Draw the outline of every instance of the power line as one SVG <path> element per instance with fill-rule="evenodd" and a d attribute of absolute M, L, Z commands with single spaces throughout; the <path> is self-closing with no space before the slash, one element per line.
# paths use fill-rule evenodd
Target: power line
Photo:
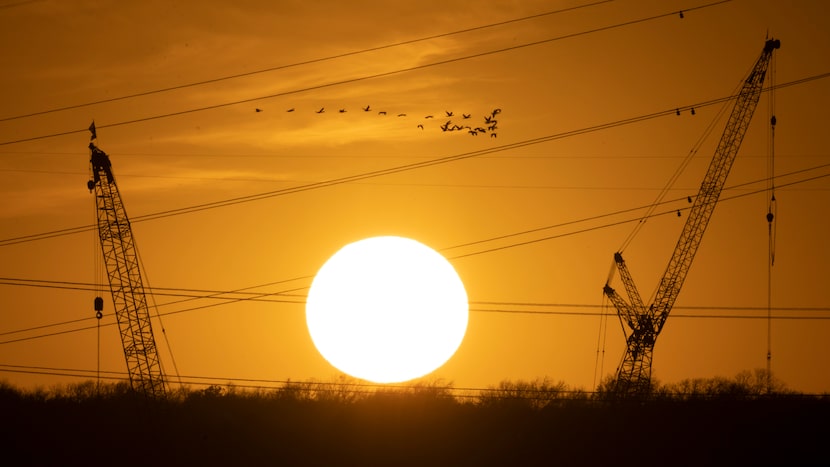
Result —
<path fill-rule="evenodd" d="M 168 158 L 175 157 L 214 158 L 259 158 L 276 159 L 280 158 L 297 159 L 395 159 L 432 159 L 435 155 L 413 155 L 357 153 L 346 154 L 340 153 L 320 153 L 288 154 L 279 152 L 247 153 L 226 152 L 218 153 L 201 153 L 157 152 L 118 152 L 119 157 L 131 156 Z M 635 159 L 682 159 L 686 156 L 664 153 L 630 153 L 618 154 L 593 152 L 589 153 L 579 153 L 571 151 L 566 153 L 542 152 L 530 154 L 492 155 L 486 159 L 552 159 L 556 160 L 565 159 L 576 159 L 580 160 L 593 159 L 603 160 L 612 159 L 616 160 Z M 17 155 L 25 156 L 34 155 L 77 156 L 78 151 L 8 151 L 0 152 L 0 156 Z M 0 171 L 13 172 L 77 175 L 88 172 L 73 170 L 53 170 L 0 168 Z M 800 158 L 828 158 L 827 154 L 821 153 L 785 153 L 784 157 L 789 159 Z M 119 177 L 186 178 L 193 178 L 163 175 L 131 174 L 120 173 Z M 765 159 L 769 156 L 759 154 L 744 154 L 741 158 L 750 158 Z M 220 178 L 209 178 L 213 180 L 223 180 Z"/>
<path fill-rule="evenodd" d="M 445 251 L 474 245 L 528 234 L 589 221 L 642 210 L 651 206 L 651 205 L 623 209 L 612 212 L 561 223 L 547 226 L 539 227 L 527 230 L 466 243 L 444 248 L 440 251 Z M 781 178 L 788 177 L 793 175 L 823 168 L 830 167 L 829 163 L 805 169 L 802 169 L 780 175 Z M 765 178 L 726 187 L 724 191 L 729 191 L 763 182 L 769 181 Z M 686 199 L 683 197 L 657 203 L 659 205 L 671 204 Z M 758 191 L 754 191 L 747 194 L 754 194 Z M 811 181 L 811 178 L 804 181 Z M 732 198 L 724 198 L 727 200 Z"/>
<path fill-rule="evenodd" d="M 663 189 L 655 186 L 571 185 L 466 183 L 389 182 L 355 182 L 355 184 L 374 186 L 454 188 L 487 189 L 548 190 L 587 190 L 610 191 L 655 191 Z M 130 178 L 140 178 L 186 180 L 221 182 L 298 183 L 313 183 L 312 181 L 304 180 L 277 178 L 168 175 L 128 173 L 118 173 L 119 179 Z M 621 155 L 591 156 L 573 154 L 561 155 L 538 155 L 534 156 L 520 155 L 497 156 L 483 157 L 489 159 L 567 159 L 584 160 L 595 159 L 654 159 L 667 160 L 684 156 L 656 155 L 625 156 Z M 88 171 L 72 170 L 56 170 L 0 168 L 0 172 L 77 176 L 88 175 Z M 814 155 L 803 155 L 785 154 L 784 157 L 791 160 L 799 158 L 829 158 L 830 154 Z M 671 187 L 670 191 L 695 191 L 698 187 Z M 435 156 L 426 156 L 414 157 L 406 156 L 407 159 L 430 159 Z M 170 153 L 154 153 L 146 155 L 170 157 Z M 742 155 L 743 159 L 766 157 L 758 155 Z M 363 156 L 350 156 L 318 156 L 322 157 L 336 157 L 345 159 Z M 70 153 L 42 153 L 37 154 L 78 154 Z M 383 154 L 369 157 L 386 158 Z M 118 153 L 118 157 L 124 157 L 126 153 Z M 245 157 L 237 155 L 229 155 L 229 157 Z M 280 157 L 268 155 L 263 157 Z M 0 153 L 4 155 L 13 153 Z"/>
<path fill-rule="evenodd" d="M 294 288 L 280 292 L 244 292 L 242 291 L 261 287 L 311 278 L 313 276 L 301 276 L 295 278 L 258 285 L 232 291 L 216 291 L 200 289 L 159 288 L 147 289 L 155 295 L 178 297 L 188 297 L 184 300 L 160 304 L 159 306 L 166 306 L 192 300 L 209 298 L 223 301 L 165 313 L 161 315 L 169 315 L 209 308 L 230 303 L 245 301 L 262 301 L 292 304 L 302 304 L 304 296 L 287 293 L 307 288 L 306 287 Z M 630 222 L 640 221 L 643 217 L 637 217 L 578 230 L 510 244 L 455 256 L 449 259 L 456 259 L 493 252 L 573 235 Z M 96 285 L 87 283 L 13 278 L 0 278 L 0 285 L 20 286 L 88 291 L 98 290 Z M 575 221 L 492 238 L 476 242 L 471 242 L 446 249 L 458 248 L 545 230 L 636 210 L 643 207 L 624 210 L 579 221 Z M 20 330 L 0 333 L 2 335 L 24 332 L 55 326 L 76 323 L 85 319 L 80 319 L 50 325 L 46 325 Z M 780 185 L 782 187 L 830 176 L 830 174 L 820 175 Z M 726 201 L 762 192 L 765 190 L 757 190 L 725 198 L 720 201 Z M 70 331 L 63 331 L 39 336 L 48 337 L 78 331 L 91 329 L 95 327 L 86 327 Z M 675 213 L 676 209 L 658 213 L 651 213 L 652 217 Z M 28 338 L 0 342 L 0 344 L 29 340 Z M 495 312 L 495 310 L 472 310 L 472 311 Z M 759 183 L 755 181 L 740 185 Z M 795 308 L 784 308 L 791 311 Z M 226 295 L 238 295 L 232 297 Z M 664 203 L 676 201 L 672 200 Z"/>
<path fill-rule="evenodd" d="M 159 287 L 146 287 L 145 290 L 156 295 L 186 297 L 194 299 L 208 299 L 226 301 L 251 301 L 271 303 L 304 303 L 304 301 L 274 299 L 268 297 L 285 296 L 284 292 L 239 292 L 245 289 L 231 290 L 217 290 Z M 89 291 L 95 290 L 96 284 L 77 282 L 14 278 L 0 278 L 0 285 L 23 286 Z M 497 301 L 470 301 L 470 305 L 489 306 L 502 306 L 548 308 L 601 308 L 600 304 L 588 304 L 537 302 Z M 767 306 L 694 306 L 677 306 L 678 309 L 699 310 L 728 310 L 761 311 L 766 310 Z M 830 311 L 830 306 L 826 307 L 773 307 L 773 311 Z M 21 330 L 2 332 L 1 335 L 41 329 L 42 325 Z M 49 325 L 53 326 L 69 324 L 95 318 L 82 318 Z M 206 295 L 196 295 L 189 293 L 166 293 L 162 291 L 202 292 Z M 246 289 L 260 288 L 274 283 L 246 287 Z M 157 305 L 160 307 L 181 302 L 168 302 Z M 304 299 L 306 295 L 293 295 L 291 296 Z M 244 295 L 240 297 L 225 296 L 237 294 Z M 490 311 L 483 309 L 479 311 Z"/>
<path fill-rule="evenodd" d="M 769 320 L 812 321 L 823 321 L 830 320 L 830 315 L 826 316 L 781 314 L 777 315 L 757 314 L 752 315 L 742 314 L 702 314 L 676 313 L 670 318 L 693 319 Z M 470 307 L 469 311 L 475 313 L 492 313 L 537 316 L 566 316 L 589 317 L 604 316 L 608 314 L 601 311 L 584 311 L 572 310 L 568 311 L 550 310 L 533 310 L 513 308 L 478 308 Z M 97 329 L 97 325 L 84 327 L 0 341 L 0 345 L 24 342 L 56 336 Z M 771 310 L 783 312 L 793 311 L 800 312 L 830 312 L 830 307 L 775 307 Z M 164 313 L 159 313 L 160 316 L 166 316 L 204 309 L 229 303 L 230 302 L 212 304 Z M 711 310 L 735 311 L 744 310 L 760 310 L 760 307 L 719 307 L 711 306 L 704 309 Z M 602 308 L 601 305 L 577 304 L 549 304 L 548 307 L 557 306 L 572 308 Z M 689 307 L 679 306 L 675 309 L 700 309 L 704 307 Z M 115 326 L 115 322 L 101 324 L 102 327 Z M 248 300 L 240 298 L 231 300 L 231 302 L 244 301 Z M 37 327 L 39 329 L 48 327 L 53 325 L 45 325 Z M 11 333 L 20 333 L 27 330 L 18 330 Z"/>
<path fill-rule="evenodd" d="M 448 259 L 458 259 L 507 249 L 573 235 L 638 221 L 648 218 L 677 213 L 677 210 L 669 210 L 657 213 L 653 213 L 645 217 L 632 218 L 577 230 L 560 234 L 543 237 L 478 251 L 454 256 Z M 788 183 L 784 183 L 778 186 L 783 187 L 815 180 L 830 176 L 830 173 L 827 173 Z M 719 202 L 731 200 L 759 193 L 763 193 L 766 189 L 759 189 L 754 191 L 738 194 L 730 197 L 722 198 Z M 506 238 L 546 229 L 548 228 L 540 228 L 493 238 L 481 241 L 483 242 Z M 678 200 L 662 201 L 662 203 L 674 202 Z M 475 242 L 468 244 L 458 246 L 460 247 L 481 242 Z M 594 217 L 605 217 L 612 214 L 603 215 Z M 688 210 L 688 206 L 679 210 Z M 618 212 L 625 212 L 631 210 L 624 210 Z M 566 225 L 571 223 L 565 223 L 561 225 Z"/>
<path fill-rule="evenodd" d="M 233 302 L 240 301 L 264 301 L 288 303 L 304 303 L 295 299 L 302 296 L 288 294 L 291 292 L 304 289 L 307 287 L 294 288 L 279 292 L 243 292 L 251 289 L 308 279 L 313 276 L 307 275 L 229 291 L 219 291 L 200 289 L 189 289 L 156 287 L 149 290 L 155 295 L 177 297 L 186 297 L 186 300 L 164 303 L 158 306 L 165 306 L 186 301 L 208 298 Z M 98 291 L 98 285 L 88 283 L 14 278 L 0 278 L 0 285 L 36 287 L 85 291 Z M 495 237 L 445 248 L 442 251 L 460 248 L 514 237 L 579 223 L 643 209 L 643 207 L 636 207 L 582 219 Z M 564 233 L 515 243 L 456 256 L 450 259 L 455 259 L 492 252 L 572 235 L 598 229 L 640 220 L 638 217 Z M 2 333 L 0 335 L 34 330 L 51 326 L 71 324 L 85 319 L 79 319 L 17 331 Z M 783 184 L 779 186 L 784 187 L 830 176 L 830 174 L 823 174 Z M 829 162 L 820 166 L 800 170 L 777 176 L 782 177 L 830 166 Z M 763 190 L 756 190 L 746 193 L 724 198 L 720 201 L 726 201 L 758 193 Z M 727 191 L 739 187 L 758 183 L 764 180 L 757 180 L 726 188 Z M 651 215 L 656 216 L 674 213 L 675 209 Z M 199 309 L 216 306 L 215 304 L 192 308 Z M 276 296 L 287 297 L 283 299 L 263 298 Z M 679 199 L 664 201 L 663 204 L 675 202 Z M 231 298 L 226 295 L 236 295 Z M 191 311 L 191 309 L 176 312 Z"/>
<path fill-rule="evenodd" d="M 485 149 L 427 160 L 384 169 L 281 189 L 208 203 L 158 212 L 132 218 L 130 222 L 140 222 L 254 201 L 349 183 L 457 161 L 542 143 L 635 123 L 676 113 L 676 107 L 674 108 L 568 131 L 507 144 Z M 4 239 L 0 240 L 0 246 L 5 246 L 95 230 L 95 225 L 84 225 L 48 232 Z M 781 87 L 802 84 L 809 81 L 830 77 L 830 72 L 777 85 Z M 736 94 L 684 107 L 683 108 L 702 107 L 713 105 L 735 98 Z"/>
<path fill-rule="evenodd" d="M 662 18 L 676 15 L 678 11 L 665 13 L 583 31 L 512 46 L 434 62 L 400 69 L 336 81 L 278 93 L 239 100 L 162 114 L 130 120 L 107 124 L 100 124 L 95 127 L 99 129 L 128 125 L 204 111 L 211 110 L 299 93 L 380 78 L 462 61 L 507 52 L 585 35 L 637 24 Z M 1 142 L 0 146 L 21 143 L 74 134 L 88 132 L 88 127 L 83 129 L 73 130 Z M 688 11 L 706 8 L 729 2 L 730 0 L 719 1 L 683 10 Z"/>
<path fill-rule="evenodd" d="M 497 397 L 506 397 L 525 400 L 535 400 L 550 401 L 555 398 L 573 395 L 594 395 L 602 393 L 596 390 L 586 390 L 578 387 L 570 389 L 556 385 L 550 388 L 540 387 L 502 387 L 498 386 L 478 387 L 455 387 L 451 384 L 432 383 L 428 381 L 403 384 L 386 384 L 366 382 L 354 379 L 340 381 L 296 380 L 282 380 L 258 378 L 183 375 L 182 387 L 194 386 L 221 387 L 242 389 L 286 391 L 298 390 L 305 391 L 307 395 L 325 394 L 346 395 L 364 395 L 381 394 L 385 391 L 425 391 L 436 391 L 438 396 L 445 394 L 462 399 L 473 399 L 493 394 Z M 18 365 L 0 363 L 0 372 L 79 378 L 91 378 L 94 371 L 85 369 Z M 117 371 L 105 371 L 102 378 L 112 381 L 128 382 L 126 373 Z M 824 397 L 827 393 L 798 393 L 796 397 Z"/>
<path fill-rule="evenodd" d="M 77 104 L 35 112 L 8 117 L 0 118 L 0 122 L 8 121 L 107 103 L 172 91 L 246 77 L 291 68 L 343 58 L 426 41 L 525 21 L 581 9 L 610 2 L 614 0 L 602 0 L 580 5 L 536 14 L 459 30 L 373 47 L 358 50 L 289 64 L 270 67 L 258 70 L 236 74 L 147 91 Z"/>
<path fill-rule="evenodd" d="M 417 384 L 387 384 L 356 381 L 277 380 L 253 378 L 183 375 L 180 377 L 185 380 L 181 385 L 211 386 L 222 385 L 232 386 L 236 388 L 278 390 L 284 388 L 288 390 L 295 389 L 307 390 L 316 393 L 359 394 L 371 394 L 379 390 L 428 390 L 432 389 L 449 392 L 456 397 L 475 397 L 468 392 L 477 392 L 481 394 L 504 391 L 500 388 L 456 387 L 449 385 Z M 67 368 L 5 364 L 0 363 L 0 372 L 19 373 L 82 378 L 89 378 L 94 370 Z M 582 393 L 590 393 L 583 390 L 566 390 L 546 391 L 542 389 L 521 389 L 525 399 L 533 399 L 532 394 L 555 393 L 559 394 Z M 103 379 L 128 382 L 127 373 L 116 371 L 104 371 Z"/>
<path fill-rule="evenodd" d="M 786 320 L 829 320 L 830 316 L 784 315 L 716 315 L 682 314 L 674 313 L 672 318 L 727 319 L 763 319 Z M 271 293 L 264 293 L 260 296 L 231 298 L 217 297 L 194 297 L 194 299 L 211 298 L 217 298 L 224 301 L 158 314 L 165 316 L 206 309 L 237 302 L 250 301 L 275 302 L 287 304 L 303 304 L 305 300 L 285 300 L 265 299 Z M 502 308 L 470 308 L 470 312 L 520 314 L 540 316 L 551 315 L 584 316 L 604 316 L 605 312 L 565 311 L 537 310 Z M 0 341 L 0 345 L 27 341 L 77 332 L 96 329 L 96 325 L 8 340 Z M 829 307 L 776 307 L 772 310 L 781 311 L 822 312 L 830 311 Z M 23 332 L 77 322 L 92 318 L 85 318 L 52 325 L 43 325 L 32 328 L 7 332 L 2 335 Z M 536 240 L 488 250 L 481 253 L 503 250 L 510 247 L 524 245 L 541 240 Z M 558 305 L 548 304 L 551 306 L 557 306 L 579 308 L 587 306 L 594 307 L 601 307 L 597 305 L 562 304 Z M 750 307 L 713 307 L 706 307 L 711 310 L 720 309 L 726 310 L 751 309 Z M 543 241 L 560 237 L 562 235 L 546 237 Z M 675 309 L 694 308 L 699 307 L 690 307 L 676 306 Z M 101 326 L 113 326 L 116 322 L 110 322 Z M 19 283 L 11 284 L 4 283 L 0 285 L 23 285 Z"/>

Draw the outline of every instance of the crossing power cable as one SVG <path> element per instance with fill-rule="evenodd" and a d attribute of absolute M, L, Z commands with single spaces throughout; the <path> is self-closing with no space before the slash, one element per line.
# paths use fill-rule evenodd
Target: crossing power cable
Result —
<path fill-rule="evenodd" d="M 445 251 L 518 236 L 598 219 L 620 214 L 641 210 L 648 206 L 641 206 L 625 209 L 613 212 L 553 225 L 536 228 L 523 231 L 443 248 L 440 251 Z M 0 240 L 0 246 L 4 246 L 66 235 L 74 234 L 94 230 L 94 224 L 42 233 Z M 778 178 L 782 178 L 828 167 L 830 163 L 828 163 L 774 176 Z M 830 174 L 824 174 L 780 185 L 784 187 L 811 181 L 822 178 Z M 758 183 L 767 180 L 763 179 L 743 183 L 725 188 L 726 191 Z M 745 194 L 727 198 L 723 200 L 755 194 L 760 191 L 756 190 Z M 667 204 L 679 201 L 681 197 L 680 198 L 664 201 L 660 204 Z M 133 222 L 147 219 L 149 215 L 134 218 Z M 312 276 L 303 276 L 303 278 Z M 297 279 L 289 279 L 288 281 Z"/>
<path fill-rule="evenodd" d="M 249 195 L 138 216 L 131 219 L 133 223 L 207 210 L 318 189 L 424 168 L 509 150 L 552 141 L 640 122 L 676 113 L 677 107 L 661 111 L 627 118 L 582 128 L 497 146 L 485 149 L 453 155 L 347 176 Z M 0 247 L 85 232 L 96 229 L 92 224 L 4 239 L 0 239 Z M 819 79 L 830 77 L 829 72 L 777 85 L 778 88 L 800 84 Z M 682 107 L 682 109 L 714 105 L 737 97 L 736 94 Z"/>
<path fill-rule="evenodd" d="M 540 13 L 536 14 L 444 33 L 377 46 L 283 65 L 274 66 L 262 69 L 178 85 L 172 86 L 115 97 L 71 105 L 40 111 L 0 118 L 0 122 L 23 119 L 30 117 L 114 102 L 172 91 L 237 79 L 261 74 L 349 57 L 411 44 L 492 28 L 586 8 L 612 2 L 615 0 L 601 0 L 589 3 Z"/>
<path fill-rule="evenodd" d="M 366 382 L 354 379 L 327 381 L 313 380 L 285 380 L 220 376 L 190 375 L 183 375 L 184 382 L 181 387 L 198 386 L 213 386 L 260 390 L 296 390 L 305 391 L 309 394 L 364 395 L 383 393 L 389 391 L 415 391 L 435 391 L 438 397 L 444 394 L 449 394 L 456 398 L 471 399 L 489 395 L 514 399 L 549 401 L 554 398 L 561 397 L 601 394 L 602 391 L 554 387 L 549 389 L 543 387 L 505 388 L 497 386 L 479 387 L 456 387 L 451 384 L 427 381 L 401 384 L 387 384 Z M 89 378 L 92 371 L 87 369 L 20 365 L 0 363 L 0 372 L 80 378 Z M 104 372 L 104 379 L 121 382 L 127 382 L 128 378 L 125 372 L 109 370 Z M 796 397 L 826 397 L 826 394 L 797 393 Z"/>
<path fill-rule="evenodd" d="M 610 30 L 676 15 L 680 12 L 673 11 L 578 32 L 487 51 L 394 70 L 362 76 L 266 95 L 243 99 L 173 112 L 106 124 L 97 124 L 96 129 L 102 129 L 128 125 L 222 108 L 316 90 L 391 76 L 472 59 L 493 55 L 549 43 L 557 41 Z M 72 130 L 0 142 L 1 146 L 33 141 L 87 132 L 88 128 Z M 722 0 L 715 2 L 683 10 L 684 12 L 706 8 L 726 3 L 732 0 Z"/>
<path fill-rule="evenodd" d="M 277 380 L 257 378 L 223 377 L 213 376 L 181 375 L 186 380 L 181 386 L 232 386 L 236 388 L 263 390 L 298 389 L 316 393 L 359 394 L 374 394 L 380 391 L 428 391 L 432 390 L 449 393 L 458 398 L 471 398 L 486 394 L 503 392 L 504 389 L 497 387 L 455 387 L 451 385 L 425 383 L 391 384 L 374 383 L 355 380 L 340 381 L 296 380 Z M 0 363 L 0 372 L 69 377 L 88 378 L 91 371 L 86 369 L 19 365 Z M 558 389 L 554 391 L 542 389 L 521 388 L 522 399 L 539 399 L 550 400 L 550 394 L 590 394 L 595 391 Z M 115 371 L 104 371 L 103 379 L 114 381 L 127 382 L 129 377 L 125 372 Z"/>
<path fill-rule="evenodd" d="M 681 313 L 673 314 L 671 318 L 684 319 L 715 319 L 746 320 L 825 321 L 830 320 L 830 315 L 822 315 L 788 314 L 784 312 L 819 313 L 830 312 L 830 307 L 774 307 L 773 310 L 782 314 L 767 316 L 765 307 L 720 307 L 716 306 L 700 307 L 680 306 L 676 309 L 723 311 L 764 311 L 764 313 L 748 314 L 721 314 Z M 588 308 L 599 309 L 602 305 L 582 304 L 548 304 L 547 308 L 555 307 L 568 308 L 568 310 L 534 309 L 499 307 L 472 307 L 468 310 L 473 313 L 485 313 L 539 316 L 597 317 L 607 313 L 603 311 L 586 311 L 581 309 Z M 19 343 L 97 329 L 96 324 L 82 327 L 16 338 L 12 338 L 0 341 L 0 345 Z M 162 317 L 218 306 L 225 303 L 218 303 L 185 309 L 160 313 Z M 115 321 L 100 324 L 101 328 L 118 325 Z M 233 301 L 243 301 L 246 299 L 237 299 Z M 13 333 L 25 332 L 20 330 Z M 86 320 L 95 318 L 83 318 Z"/>
<path fill-rule="evenodd" d="M 639 221 L 642 217 L 636 217 L 625 220 L 579 230 L 511 244 L 457 256 L 449 259 L 455 259 L 482 254 L 554 239 L 616 225 Z M 228 298 L 220 296 L 234 292 L 215 291 L 212 296 L 198 297 L 196 298 L 214 298 L 226 301 L 158 314 L 164 316 L 204 309 L 235 302 L 254 301 L 266 297 L 278 296 L 282 293 L 265 292 L 250 296 Z M 0 285 L 10 285 L 85 290 L 89 290 L 95 284 L 69 283 L 51 283 L 57 281 L 47 281 L 25 280 L 9 278 L 0 278 Z M 548 312 L 499 309 L 470 309 L 475 312 L 508 313 L 553 314 L 570 314 L 583 315 L 586 313 L 568 312 Z M 48 337 L 96 328 L 95 326 L 73 329 L 24 338 L 0 341 L 0 344 L 4 344 L 29 340 L 37 338 Z M 270 298 L 264 301 L 297 304 L 305 303 L 304 296 L 295 296 L 291 298 L 279 299 Z M 830 319 L 830 317 L 807 317 L 781 316 L 773 317 L 757 316 L 756 319 Z M 802 183 L 830 176 L 830 173 L 780 185 L 783 187 L 798 183 Z M 720 200 L 725 201 L 759 193 L 764 193 L 766 189 L 760 189 L 752 192 L 739 194 Z M 788 307 L 781 310 L 824 311 L 819 308 L 796 308 Z M 710 318 L 751 318 L 744 316 L 695 316 Z M 676 210 L 668 210 L 663 212 L 650 215 L 655 216 L 674 214 Z M 155 295 L 178 295 L 170 292 L 154 292 Z M 29 329 L 42 329 L 49 325 Z M 677 317 L 694 317 L 690 316 L 678 315 Z M 115 325 L 114 321 L 105 325 Z M 82 320 L 74 320 L 70 322 L 76 322 Z M 736 309 L 734 306 L 727 309 Z M 16 333 L 21 331 L 11 331 Z"/>
<path fill-rule="evenodd" d="M 246 301 L 264 301 L 291 304 L 304 304 L 304 296 L 289 294 L 307 287 L 296 287 L 279 292 L 253 292 L 238 296 L 242 291 L 276 284 L 308 279 L 313 276 L 303 276 L 295 278 L 263 284 L 230 291 L 209 291 L 198 289 L 155 288 L 150 291 L 156 296 L 188 297 L 184 300 L 164 303 L 158 306 L 166 306 L 192 300 L 203 299 L 223 300 L 220 302 L 164 313 L 160 315 L 176 314 L 209 308 L 230 303 Z M 455 256 L 449 259 L 456 259 L 488 253 L 564 237 L 625 223 L 640 221 L 641 216 L 622 221 L 609 223 L 578 230 L 510 244 Z M 0 285 L 38 287 L 88 291 L 96 289 L 97 285 L 75 282 L 55 281 L 12 278 L 0 278 Z M 37 326 L 23 330 L 0 333 L 0 336 L 79 322 L 88 319 L 84 318 L 50 325 Z M 784 187 L 830 176 L 829 173 L 780 185 Z M 724 198 L 720 201 L 726 201 L 764 192 L 763 188 L 748 193 L 744 193 Z M 658 216 L 673 214 L 676 210 L 669 210 L 651 215 Z M 75 331 L 62 331 L 43 335 L 47 337 Z M 546 227 L 545 229 L 572 224 L 572 222 Z M 476 245 L 485 241 L 471 242 L 460 246 Z M 498 236 L 494 239 L 504 239 L 514 235 Z M 539 231 L 541 229 L 532 229 L 523 233 Z M 79 331 L 93 328 L 92 327 L 75 329 Z M 0 344 L 19 341 L 18 340 L 0 342 Z M 643 208 L 620 211 L 625 212 Z M 226 295 L 238 295 L 232 297 Z"/>

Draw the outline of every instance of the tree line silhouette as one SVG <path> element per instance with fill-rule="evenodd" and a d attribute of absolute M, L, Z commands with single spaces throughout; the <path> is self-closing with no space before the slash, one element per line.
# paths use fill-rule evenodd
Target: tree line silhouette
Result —
<path fill-rule="evenodd" d="M 370 386 L 342 376 L 330 381 L 288 382 L 276 388 L 246 388 L 232 384 L 177 388 L 164 399 L 147 399 L 132 392 L 126 382 L 101 384 L 91 381 L 24 391 L 0 382 L 0 413 L 4 414 L 0 444 L 7 459 L 18 459 L 14 465 L 175 465 L 644 465 L 826 465 L 830 396 L 798 394 L 760 370 L 742 372 L 732 378 L 693 379 L 665 385 L 655 383 L 650 398 L 634 401 L 615 401 L 605 390 L 611 381 L 604 381 L 597 391 L 586 391 L 546 379 L 527 381 L 505 381 L 484 390 L 466 390 L 442 381 L 424 381 L 405 387 Z"/>

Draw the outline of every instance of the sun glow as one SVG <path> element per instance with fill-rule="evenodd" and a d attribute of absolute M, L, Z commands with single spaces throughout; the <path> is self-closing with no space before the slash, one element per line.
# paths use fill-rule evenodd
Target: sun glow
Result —
<path fill-rule="evenodd" d="M 463 283 L 449 262 L 437 252 L 419 242 L 401 237 L 388 236 L 364 239 L 346 246 L 333 255 L 318 272 L 309 291 L 306 307 L 307 325 L 314 344 L 325 359 L 335 367 L 352 376 L 379 383 L 402 382 L 426 375 L 443 365 L 455 352 L 462 342 L 468 324 L 468 302 Z"/>

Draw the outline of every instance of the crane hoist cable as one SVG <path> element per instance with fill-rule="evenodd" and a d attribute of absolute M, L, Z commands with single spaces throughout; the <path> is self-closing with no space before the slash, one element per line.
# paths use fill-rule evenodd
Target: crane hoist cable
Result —
<path fill-rule="evenodd" d="M 149 308 L 152 309 L 154 317 L 156 318 L 160 326 L 160 330 L 170 357 L 174 372 L 180 385 L 182 385 L 181 377 L 170 343 L 166 329 L 163 322 L 161 313 L 158 310 L 158 305 L 155 299 L 155 295 L 152 291 L 153 289 L 145 272 L 144 281 L 146 285 L 145 290 L 150 301 Z M 139 266 L 142 270 L 146 271 L 140 252 L 136 245 L 136 252 Z M 162 369 L 162 374 L 166 374 L 164 367 L 163 360 L 159 359 L 159 363 Z"/>
<path fill-rule="evenodd" d="M 604 371 L 604 364 L 606 353 L 608 318 L 611 314 L 609 310 L 611 305 L 604 293 L 602 295 L 600 307 L 600 319 L 597 340 L 597 354 L 595 364 L 593 387 L 597 387 L 597 379 L 600 378 L 600 382 Z"/>
<path fill-rule="evenodd" d="M 774 56 L 770 60 L 769 76 L 770 82 L 770 91 L 768 95 L 769 128 L 768 133 L 767 181 L 768 201 L 766 218 L 768 226 L 767 297 L 767 342 L 766 365 L 766 386 L 767 393 L 772 393 L 772 370 L 771 361 L 772 357 L 771 346 L 772 324 L 772 275 L 775 258 L 775 252 L 777 217 L 777 202 L 775 194 L 775 130 L 777 122 L 775 103 L 775 90 L 776 60 Z"/>
<path fill-rule="evenodd" d="M 103 297 L 104 291 L 104 283 L 105 269 L 103 257 L 99 253 L 101 250 L 100 238 L 97 232 L 92 236 L 93 250 L 93 286 L 95 295 L 93 299 L 93 311 L 95 312 L 96 324 L 96 390 L 100 389 L 101 367 L 101 321 L 104 315 L 104 301 Z M 89 127 L 90 134 L 90 145 L 93 141 L 97 141 L 97 134 L 94 119 Z M 93 210 L 92 219 L 97 224 L 99 207 L 96 203 L 92 205 Z M 89 170 L 89 181 L 95 180 L 94 167 L 90 163 Z M 94 193 L 94 186 L 88 182 L 87 187 L 90 193 Z"/>

